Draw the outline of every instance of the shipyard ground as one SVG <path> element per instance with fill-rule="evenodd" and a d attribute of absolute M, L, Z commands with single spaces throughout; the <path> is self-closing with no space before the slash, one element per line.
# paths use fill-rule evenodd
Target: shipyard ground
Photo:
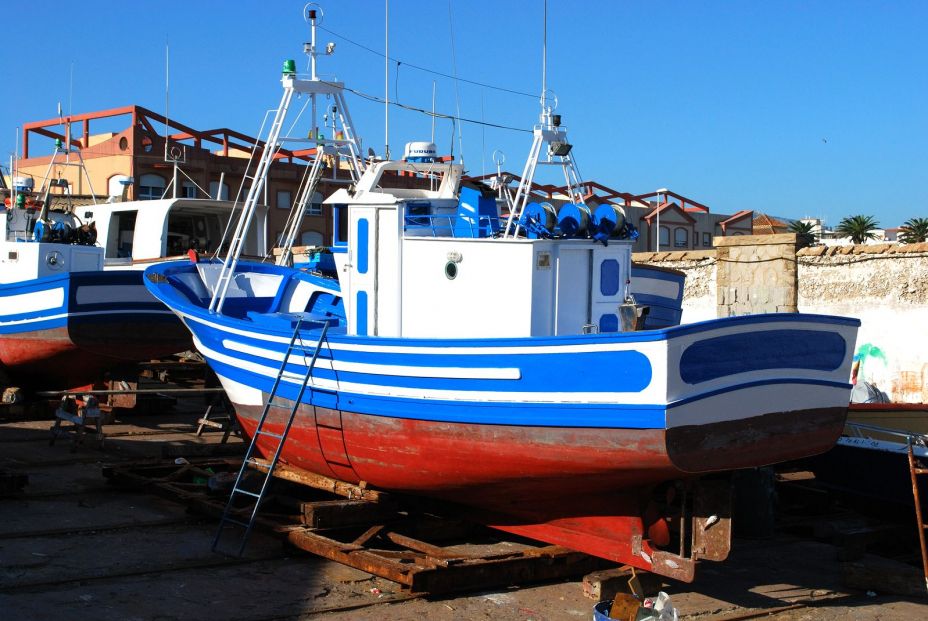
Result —
<path fill-rule="evenodd" d="M 191 409 L 164 414 L 128 416 L 105 428 L 107 439 L 101 452 L 90 439 L 73 453 L 67 440 L 48 446 L 50 420 L 0 422 L 0 472 L 27 474 L 29 483 L 17 494 L 0 498 L 0 617 L 3 621 L 67 619 L 71 621 L 190 620 L 264 621 L 311 618 L 338 620 L 490 619 L 504 621 L 591 619 L 594 602 L 583 595 L 580 579 L 439 598 L 412 597 L 392 582 L 288 548 L 279 541 L 257 533 L 245 559 L 231 559 L 209 551 L 217 521 L 189 513 L 183 505 L 146 493 L 120 490 L 101 476 L 101 464 L 163 457 L 165 445 L 196 447 L 218 444 L 221 434 L 213 431 L 198 439 L 194 434 L 197 415 Z M 837 561 L 843 549 L 798 530 L 782 531 L 767 539 L 736 539 L 728 562 L 701 564 L 694 584 L 664 583 L 683 619 L 724 620 L 770 617 L 780 620 L 904 620 L 928 618 L 928 599 L 884 593 L 879 580 L 892 581 L 892 568 L 869 589 L 847 588 L 847 564 Z M 859 569 L 875 558 L 867 554 L 855 562 Z"/>

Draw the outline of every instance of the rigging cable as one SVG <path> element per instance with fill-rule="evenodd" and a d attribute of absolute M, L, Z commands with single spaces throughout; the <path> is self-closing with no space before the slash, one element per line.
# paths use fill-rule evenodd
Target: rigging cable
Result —
<path fill-rule="evenodd" d="M 448 74 L 425 67 L 404 61 L 388 56 L 383 53 L 350 39 L 339 33 L 320 25 L 316 27 L 346 42 L 378 56 L 386 58 L 391 62 L 400 63 L 412 68 L 428 73 L 450 79 L 454 79 L 469 84 L 512 94 L 537 99 L 537 94 L 529 93 L 464 78 L 457 78 L 453 75 Z"/>
<path fill-rule="evenodd" d="M 510 126 L 482 121 L 474 119 L 441 113 L 401 103 L 392 100 L 389 104 L 407 110 L 424 114 L 436 118 L 448 119 L 454 121 L 458 121 L 500 129 L 528 133 L 532 133 L 532 130 L 519 127 Z M 366 93 L 346 86 L 340 85 L 344 90 L 352 93 L 364 99 L 378 103 L 385 103 L 384 98 Z"/>

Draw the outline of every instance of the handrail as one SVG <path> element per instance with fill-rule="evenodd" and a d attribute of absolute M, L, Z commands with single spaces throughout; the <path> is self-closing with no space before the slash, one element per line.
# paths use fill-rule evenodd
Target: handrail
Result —
<path fill-rule="evenodd" d="M 478 237 L 480 232 L 484 232 L 490 236 L 499 231 L 499 226 L 494 226 L 494 217 L 483 215 L 474 217 L 455 214 L 430 214 L 414 215 L 406 214 L 403 231 L 430 230 L 433 237 L 446 237 L 449 230 L 452 238 L 467 237 L 473 238 Z M 469 236 L 455 234 L 457 229 L 466 226 L 469 231 Z M 444 223 L 437 224 L 442 219 Z"/>

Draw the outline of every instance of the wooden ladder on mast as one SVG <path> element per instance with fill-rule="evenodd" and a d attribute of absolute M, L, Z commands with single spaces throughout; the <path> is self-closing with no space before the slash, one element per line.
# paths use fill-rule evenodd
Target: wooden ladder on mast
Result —
<path fill-rule="evenodd" d="M 326 337 L 330 322 L 325 320 L 318 340 L 313 347 L 305 347 L 300 336 L 300 331 L 304 319 L 300 315 L 282 362 L 250 442 L 221 518 L 219 527 L 212 546 L 212 551 L 217 551 L 225 528 L 231 524 L 245 529 L 234 556 L 241 557 L 254 526 L 260 506 L 265 499 L 274 470 L 278 462 L 284 445 L 306 390 L 310 382 L 316 362 Z M 290 357 L 294 353 L 302 354 L 304 358 L 311 352 L 311 358 L 302 379 L 297 395 L 289 405 L 275 401 Z M 273 450 L 273 455 L 266 466 L 266 471 L 261 467 L 263 477 L 261 481 L 259 491 L 255 492 L 243 485 L 248 468 L 257 464 L 256 453 L 257 445 L 260 438 L 270 438 L 276 445 Z M 269 412 L 273 409 L 290 410 L 281 434 L 269 431 L 265 427 Z M 238 517 L 248 508 L 236 508 L 236 501 L 242 497 L 249 499 L 252 503 L 247 521 Z"/>
<path fill-rule="evenodd" d="M 921 466 L 914 454 L 913 437 L 909 435 L 907 445 L 908 461 L 912 484 L 913 494 L 923 570 L 925 581 L 926 590 L 928 590 L 928 548 L 926 548 L 926 530 L 928 530 L 928 526 L 925 522 L 921 507 L 921 502 L 918 481 L 918 477 L 924 475 L 928 475 L 928 468 Z"/>

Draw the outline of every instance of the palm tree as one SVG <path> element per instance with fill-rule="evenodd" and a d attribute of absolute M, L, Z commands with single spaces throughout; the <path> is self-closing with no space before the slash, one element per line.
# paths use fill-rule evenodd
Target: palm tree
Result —
<path fill-rule="evenodd" d="M 928 218 L 911 218 L 904 223 L 900 229 L 899 242 L 906 244 L 920 243 L 928 240 Z"/>
<path fill-rule="evenodd" d="M 878 227 L 878 223 L 873 216 L 856 215 L 843 218 L 835 229 L 837 234 L 842 236 L 851 238 L 852 243 L 857 244 L 863 244 L 869 239 L 876 239 L 877 235 L 872 231 Z"/>
<path fill-rule="evenodd" d="M 814 231 L 816 226 L 813 222 L 797 220 L 790 222 L 788 230 L 797 235 L 797 240 L 800 248 L 810 246 L 814 244 L 818 241 Z"/>

